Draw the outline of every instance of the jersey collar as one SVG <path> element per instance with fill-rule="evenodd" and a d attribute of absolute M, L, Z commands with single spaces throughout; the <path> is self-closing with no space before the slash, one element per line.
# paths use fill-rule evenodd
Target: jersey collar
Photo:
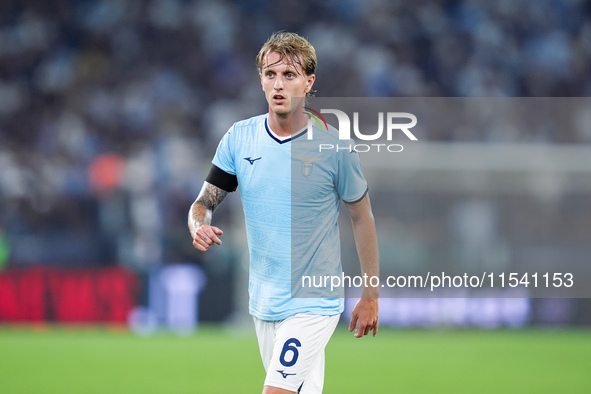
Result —
<path fill-rule="evenodd" d="M 307 132 L 307 126 L 293 135 L 289 138 L 283 139 L 278 139 L 274 133 L 271 130 L 268 125 L 268 118 L 269 117 L 265 118 L 265 128 L 269 136 L 275 141 L 280 144 L 283 144 L 291 141 L 303 135 Z"/>

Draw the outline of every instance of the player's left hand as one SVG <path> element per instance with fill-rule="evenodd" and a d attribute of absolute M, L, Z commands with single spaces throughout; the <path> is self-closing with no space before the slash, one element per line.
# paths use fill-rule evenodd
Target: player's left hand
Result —
<path fill-rule="evenodd" d="M 361 298 L 357 303 L 353 310 L 349 327 L 349 331 L 352 333 L 357 325 L 357 329 L 355 332 L 355 337 L 359 338 L 369 334 L 372 329 L 374 338 L 378 333 L 379 320 L 378 316 L 379 312 L 378 298 Z"/>

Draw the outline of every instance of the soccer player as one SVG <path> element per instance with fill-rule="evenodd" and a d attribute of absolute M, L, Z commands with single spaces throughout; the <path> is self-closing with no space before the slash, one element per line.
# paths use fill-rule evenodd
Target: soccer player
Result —
<path fill-rule="evenodd" d="M 294 33 L 280 32 L 272 35 L 261 49 L 256 59 L 262 86 L 269 108 L 268 113 L 235 123 L 223 137 L 212 160 L 213 164 L 199 195 L 190 208 L 188 223 L 195 248 L 204 252 L 214 244 L 221 245 L 222 230 L 212 225 L 212 214 L 227 195 L 239 186 L 245 216 L 250 257 L 249 288 L 249 312 L 253 317 L 261 355 L 266 372 L 263 394 L 290 393 L 321 393 L 324 381 L 324 351 L 344 308 L 343 297 L 294 297 L 292 283 L 295 273 L 331 272 L 337 275 L 341 272 L 340 247 L 337 219 L 340 201 L 344 201 L 351 218 L 362 274 L 377 276 L 379 263 L 376 231 L 366 183 L 357 153 L 343 149 L 336 152 L 304 156 L 292 146 L 298 141 L 305 142 L 309 117 L 304 113 L 305 97 L 311 94 L 315 80 L 316 52 L 307 40 Z M 349 328 L 358 338 L 378 331 L 378 288 L 366 286 L 352 313 Z M 331 143 L 345 144 L 349 141 L 338 141 L 336 129 L 317 131 L 315 137 L 329 139 Z M 295 278 L 296 283 L 302 283 L 301 279 Z"/>

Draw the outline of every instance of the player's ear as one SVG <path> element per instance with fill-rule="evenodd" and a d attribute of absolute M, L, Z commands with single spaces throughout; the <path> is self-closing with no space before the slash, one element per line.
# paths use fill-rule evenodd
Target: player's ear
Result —
<path fill-rule="evenodd" d="M 259 72 L 259 76 L 261 81 L 261 87 L 263 90 L 263 76 L 262 72 L 260 74 Z"/>
<path fill-rule="evenodd" d="M 305 93 L 307 93 L 311 90 L 313 85 L 315 81 L 315 74 L 314 74 L 307 76 L 307 85 L 305 89 Z"/>

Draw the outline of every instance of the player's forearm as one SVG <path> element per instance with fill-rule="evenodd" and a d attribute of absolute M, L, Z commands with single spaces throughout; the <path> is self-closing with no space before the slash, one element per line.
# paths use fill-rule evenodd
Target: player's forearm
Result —
<path fill-rule="evenodd" d="M 188 226 L 191 234 L 195 234 L 195 233 L 200 226 L 204 224 L 211 224 L 212 219 L 213 211 L 205 206 L 202 201 L 199 201 L 199 197 L 191 206 L 189 213 L 188 220 Z"/>
<path fill-rule="evenodd" d="M 205 182 L 196 200 L 191 206 L 188 217 L 188 226 L 193 236 L 199 227 L 205 224 L 210 225 L 212 221 L 213 212 L 222 202 L 228 193 L 225 191 L 207 182 Z"/>
<path fill-rule="evenodd" d="M 370 213 L 361 217 L 352 219 L 354 236 L 361 267 L 362 275 L 367 275 L 368 277 L 379 276 L 379 257 L 377 237 L 374 218 L 370 211 Z M 375 287 L 367 287 L 363 289 L 362 297 L 367 298 L 377 298 L 379 295 L 379 288 Z"/>

